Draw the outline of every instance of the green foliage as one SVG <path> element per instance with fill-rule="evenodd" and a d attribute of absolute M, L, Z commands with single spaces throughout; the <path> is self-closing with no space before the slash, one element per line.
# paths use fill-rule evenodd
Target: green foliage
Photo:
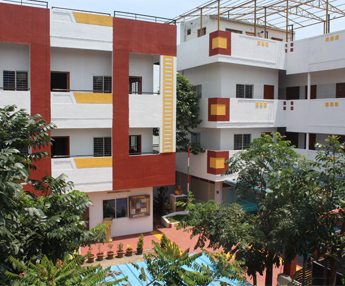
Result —
<path fill-rule="evenodd" d="M 50 260 L 63 259 L 67 253 L 72 253 L 81 245 L 85 245 L 92 242 L 105 240 L 105 226 L 100 225 L 91 231 L 84 230 L 86 225 L 82 218 L 82 214 L 91 204 L 87 195 L 78 191 L 71 191 L 73 184 L 64 180 L 64 175 L 54 178 L 46 176 L 40 181 L 33 181 L 28 177 L 31 172 L 36 169 L 35 162 L 49 155 L 41 149 L 51 143 L 49 132 L 54 128 L 54 124 L 48 124 L 37 115 L 31 116 L 23 110 L 15 110 L 14 105 L 0 109 L 0 213 L 0 245 L 1 249 L 0 256 L 0 272 L 4 274 L 8 270 L 15 272 L 9 260 L 11 255 L 25 265 L 30 261 L 35 262 L 44 258 L 44 254 Z M 23 188 L 24 184 L 29 184 L 43 196 L 38 197 L 30 193 L 24 193 Z M 3 274 L 0 278 L 0 283 L 7 283 L 6 278 Z M 30 148 L 30 155 L 20 151 L 25 148 Z"/>
<path fill-rule="evenodd" d="M 230 279 L 235 279 L 245 283 L 245 279 L 239 275 L 244 273 L 240 266 L 241 262 L 236 261 L 230 262 L 230 258 L 223 253 L 220 253 L 215 255 L 208 252 L 204 252 L 210 260 L 213 268 L 203 265 L 205 264 L 199 265 L 194 261 L 202 255 L 202 253 L 189 255 L 189 249 L 182 251 L 179 249 L 178 245 L 167 240 L 165 249 L 160 247 L 159 243 L 152 241 L 154 245 L 154 253 L 150 253 L 144 256 L 147 264 L 147 271 L 152 279 L 149 280 L 148 276 L 143 267 L 139 276 L 141 280 L 153 285 L 161 285 L 161 281 L 166 285 L 178 285 L 199 286 L 208 285 L 214 281 L 218 281 L 222 285 L 233 285 L 220 281 L 221 277 L 226 277 Z M 135 264 L 131 264 L 135 267 L 139 270 L 139 266 Z"/>
<path fill-rule="evenodd" d="M 205 152 L 205 150 L 200 144 L 196 143 L 191 144 L 191 135 L 194 134 L 193 129 L 197 128 L 202 121 L 199 117 L 200 113 L 200 109 L 198 105 L 198 101 L 200 97 L 196 92 L 194 86 L 182 75 L 177 73 L 177 77 L 176 94 L 177 98 L 176 111 L 176 152 L 187 152 L 189 146 L 191 149 L 191 153 L 195 155 L 199 153 Z"/>
<path fill-rule="evenodd" d="M 144 241 L 144 236 L 142 233 L 140 236 L 139 234 L 139 239 L 137 243 L 137 249 L 143 249 Z"/>
<path fill-rule="evenodd" d="M 169 243 L 169 239 L 167 237 L 165 233 L 163 233 L 163 234 L 160 241 L 160 247 L 162 248 L 166 248 L 168 243 Z"/>
<path fill-rule="evenodd" d="M 226 173 L 239 173 L 235 190 L 239 198 L 246 198 L 249 192 L 254 193 L 258 207 L 258 211 L 256 216 L 245 213 L 241 207 L 235 204 L 225 205 L 220 205 L 212 201 L 196 205 L 189 203 L 187 207 L 188 213 L 179 227 L 193 226 L 189 230 L 192 236 L 198 236 L 197 246 L 203 247 L 207 244 L 215 249 L 222 247 L 226 251 L 236 254 L 236 258 L 244 260 L 248 274 L 253 276 L 255 281 L 257 272 L 261 274 L 266 268 L 266 285 L 272 285 L 272 272 L 274 264 L 279 265 L 278 253 L 284 256 L 284 261 L 288 262 L 295 258 L 297 254 L 303 256 L 305 264 L 312 253 L 317 250 L 316 260 L 322 256 L 331 263 L 330 278 L 325 279 L 325 285 L 334 285 L 337 261 L 342 259 L 345 248 L 345 214 L 342 210 L 344 206 L 345 177 L 345 159 L 344 152 L 345 144 L 340 144 L 337 137 L 333 136 L 326 140 L 326 145 L 317 144 L 319 150 L 315 160 L 310 161 L 294 152 L 289 141 L 285 141 L 278 132 L 271 136 L 267 135 L 254 139 L 248 150 L 236 154 L 226 162 L 230 166 Z M 336 233 L 335 229 L 339 223 L 343 223 L 340 232 Z"/>
<path fill-rule="evenodd" d="M 6 276 L 10 278 L 14 286 L 29 286 L 33 285 L 38 286 L 42 285 L 67 286 L 72 285 L 70 286 L 78 285 L 82 286 L 111 285 L 119 285 L 120 282 L 127 281 L 127 277 L 115 281 L 105 282 L 106 273 L 110 270 L 110 267 L 104 269 L 99 265 L 91 267 L 83 267 L 81 266 L 84 261 L 83 257 L 70 260 L 67 254 L 62 262 L 62 260 L 57 260 L 55 264 L 45 256 L 40 263 L 38 262 L 34 264 L 30 262 L 26 265 L 11 257 L 10 260 L 18 271 L 23 272 L 19 274 L 12 273 L 8 271 L 6 272 Z"/>
<path fill-rule="evenodd" d="M 117 245 L 118 248 L 118 252 L 123 252 L 123 243 L 121 242 Z"/>

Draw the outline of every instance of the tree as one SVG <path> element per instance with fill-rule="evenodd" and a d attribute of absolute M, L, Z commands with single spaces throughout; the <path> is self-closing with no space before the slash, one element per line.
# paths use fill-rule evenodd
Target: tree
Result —
<path fill-rule="evenodd" d="M 230 285 L 227 283 L 221 282 L 221 278 L 225 277 L 246 283 L 246 279 L 239 275 L 244 273 L 240 266 L 242 263 L 238 261 L 234 261 L 230 262 L 230 258 L 223 253 L 214 254 L 204 251 L 211 262 L 212 266 L 212 269 L 204 265 L 199 265 L 194 261 L 203 254 L 201 253 L 189 255 L 189 249 L 182 251 L 179 249 L 178 245 L 167 240 L 163 249 L 159 243 L 152 241 L 155 253 L 151 253 L 144 255 L 147 266 L 147 271 L 152 279 L 148 278 L 144 268 L 141 268 L 141 273 L 139 277 L 141 280 L 148 283 L 147 285 L 161 285 L 161 281 L 166 285 L 174 285 L 199 286 L 208 285 L 214 281 L 218 281 L 222 285 Z M 136 264 L 131 264 L 134 266 L 139 270 L 139 266 Z"/>
<path fill-rule="evenodd" d="M 127 277 L 113 281 L 104 282 L 110 267 L 109 267 L 103 269 L 100 265 L 89 267 L 82 267 L 82 263 L 84 262 L 84 257 L 72 259 L 67 254 L 63 260 L 57 260 L 55 264 L 45 256 L 41 261 L 34 264 L 30 262 L 26 265 L 11 257 L 10 260 L 16 267 L 16 268 L 23 273 L 17 274 L 7 271 L 6 276 L 10 278 L 13 286 L 45 285 L 64 286 L 72 286 L 76 285 L 83 286 L 110 285 L 119 285 L 120 282 L 127 281 Z"/>
<path fill-rule="evenodd" d="M 200 97 L 196 92 L 194 86 L 181 74 L 177 73 L 176 98 L 177 96 L 176 113 L 176 152 L 187 152 L 189 146 L 191 151 L 194 155 L 205 152 L 205 149 L 198 143 L 192 143 L 191 138 L 192 135 L 196 135 L 193 129 L 198 127 L 198 125 L 203 121 L 199 117 L 200 113 L 200 109 L 198 105 L 198 101 Z"/>
<path fill-rule="evenodd" d="M 336 137 L 331 137 L 326 141 L 326 145 L 316 144 L 320 149 L 314 161 L 310 161 L 296 154 L 288 142 L 280 134 L 276 133 L 272 137 L 268 135 L 255 139 L 246 151 L 238 153 L 227 161 L 229 165 L 228 173 L 238 172 L 236 192 L 240 198 L 246 198 L 249 192 L 253 194 L 258 206 L 258 211 L 256 217 L 246 213 L 237 205 L 218 205 L 214 201 L 196 205 L 188 204 L 189 213 L 185 218 L 184 227 L 191 226 L 192 236 L 199 235 L 197 247 L 207 244 L 215 249 L 222 247 L 231 253 L 236 253 L 236 258 L 244 260 L 250 274 L 255 279 L 256 272 L 262 273 L 266 268 L 266 285 L 272 285 L 272 271 L 274 263 L 279 265 L 279 256 L 283 256 L 285 262 L 289 262 L 298 255 L 302 255 L 305 263 L 313 252 L 317 251 L 315 258 L 325 257 L 325 263 L 330 262 L 330 274 L 325 266 L 325 285 L 335 285 L 337 262 L 342 259 L 345 247 L 344 238 L 345 229 L 344 218 L 345 161 L 344 150 L 345 144 L 340 144 Z M 334 229 L 340 224 L 342 229 L 337 233 Z"/>
<path fill-rule="evenodd" d="M 26 264 L 30 261 L 35 262 L 41 259 L 46 255 L 50 260 L 63 259 L 67 253 L 71 253 L 81 245 L 85 245 L 93 241 L 105 239 L 105 226 L 99 225 L 96 229 L 85 231 L 85 224 L 82 220 L 81 215 L 91 204 L 86 194 L 76 191 L 68 192 L 73 186 L 72 182 L 65 183 L 63 175 L 55 179 L 47 175 L 40 181 L 30 180 L 29 175 L 35 168 L 36 161 L 48 156 L 47 152 L 42 152 L 40 148 L 52 143 L 49 132 L 54 128 L 54 124 L 48 124 L 38 115 L 31 116 L 23 110 L 15 110 L 15 106 L 8 106 L 0 110 L 0 245 L 1 249 L 0 256 L 0 270 L 2 274 L 7 270 L 15 271 L 9 261 L 10 256 L 16 257 L 22 263 Z M 38 197 L 30 193 L 24 193 L 23 188 L 27 183 L 43 195 Z M 5 281 L 6 277 L 0 276 L 0 283 Z M 29 153 L 21 151 L 25 148 L 30 149 Z"/>

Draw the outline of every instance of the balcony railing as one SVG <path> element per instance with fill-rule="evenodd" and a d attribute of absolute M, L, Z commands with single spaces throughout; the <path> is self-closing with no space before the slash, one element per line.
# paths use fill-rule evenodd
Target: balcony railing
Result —
<path fill-rule="evenodd" d="M 135 152 L 129 153 L 130 156 L 137 155 L 137 156 L 140 155 L 156 155 L 160 154 L 159 151 L 155 150 L 151 151 L 153 152 Z"/>
<path fill-rule="evenodd" d="M 14 3 L 18 5 L 32 6 L 37 7 L 41 7 L 48 8 L 48 2 L 44 1 L 34 0 L 0 0 L 0 2 L 7 2 Z"/>
<path fill-rule="evenodd" d="M 110 13 L 98 12 L 95 11 L 81 10 L 69 8 L 58 7 L 54 6 L 53 8 L 52 6 L 52 9 L 56 9 L 63 10 L 73 11 L 87 13 L 102 15 L 107 16 L 111 16 L 111 14 Z"/>
<path fill-rule="evenodd" d="M 138 20 L 152 22 L 176 25 L 176 20 L 167 18 L 152 16 L 148 15 L 131 13 L 127 12 L 119 11 L 114 11 L 114 17 L 124 18 Z"/>
<path fill-rule="evenodd" d="M 0 90 L 9 91 L 30 91 L 30 88 L 8 88 L 0 87 Z"/>

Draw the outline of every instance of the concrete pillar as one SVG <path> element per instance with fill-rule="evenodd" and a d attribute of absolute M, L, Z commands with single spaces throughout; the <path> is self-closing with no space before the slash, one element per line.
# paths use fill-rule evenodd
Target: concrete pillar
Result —
<path fill-rule="evenodd" d="M 307 100 L 310 100 L 311 96 L 311 76 L 309 71 L 308 73 L 307 88 Z"/>
<path fill-rule="evenodd" d="M 222 188 L 223 182 L 215 182 L 215 192 L 214 197 L 216 202 L 219 203 L 222 201 Z"/>

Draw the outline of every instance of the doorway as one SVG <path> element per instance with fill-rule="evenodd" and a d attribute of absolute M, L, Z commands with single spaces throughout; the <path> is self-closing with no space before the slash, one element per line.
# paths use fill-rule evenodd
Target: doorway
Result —
<path fill-rule="evenodd" d="M 70 88 L 69 85 L 70 72 L 53 72 L 52 70 L 51 75 L 51 91 L 68 92 Z"/>
<path fill-rule="evenodd" d="M 54 158 L 69 158 L 70 154 L 69 141 L 69 136 L 66 136 L 62 137 L 52 137 L 53 141 L 51 147 L 51 157 Z"/>

